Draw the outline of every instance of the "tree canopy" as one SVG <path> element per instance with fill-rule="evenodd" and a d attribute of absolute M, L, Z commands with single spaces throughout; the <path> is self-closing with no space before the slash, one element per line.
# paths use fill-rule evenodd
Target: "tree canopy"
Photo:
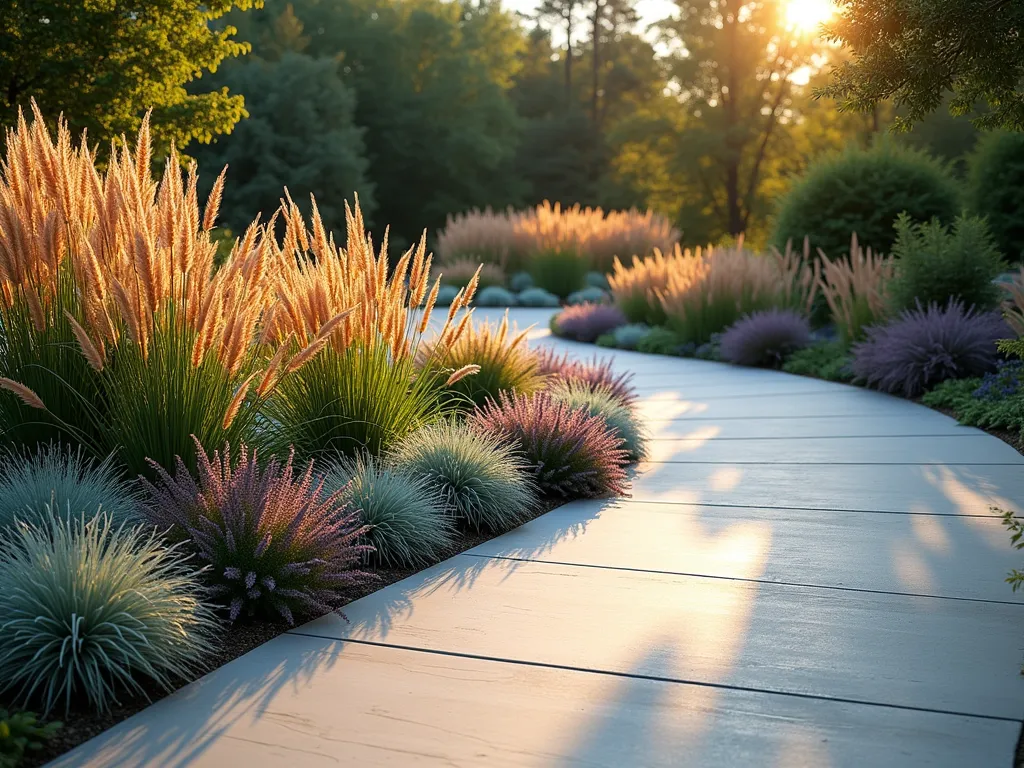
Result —
<path fill-rule="evenodd" d="M 237 234 L 259 213 L 266 222 L 278 206 L 286 186 L 295 202 L 308 212 L 310 194 L 314 194 L 324 221 L 344 222 L 344 203 L 358 193 L 362 209 L 369 215 L 375 210 L 374 188 L 367 178 L 369 164 L 364 155 L 364 129 L 355 126 L 355 93 L 338 78 L 338 62 L 286 50 L 275 61 L 253 56 L 228 64 L 216 75 L 217 81 L 245 95 L 249 118 L 241 122 L 230 135 L 219 138 L 212 146 L 199 148 L 195 154 L 209 181 L 219 165 L 228 164 L 228 175 L 221 205 L 221 221 Z"/>
<path fill-rule="evenodd" d="M 832 81 L 818 93 L 837 100 L 841 109 L 864 111 L 887 99 L 903 109 L 892 125 L 897 130 L 905 129 L 941 106 L 950 93 L 949 110 L 954 115 L 966 115 L 980 102 L 989 108 L 974 120 L 979 127 L 1024 130 L 1024 47 L 1021 36 L 1024 25 L 1024 3 L 1011 0 L 845 0 L 842 13 L 828 29 L 827 35 L 851 49 L 855 57 L 836 69 Z"/>
<path fill-rule="evenodd" d="M 850 45 L 831 46 L 806 18 L 794 17 L 794 0 L 676 0 L 660 20 L 635 0 L 544 0 L 527 16 L 509 13 L 498 0 L 83 0 L 12 0 L 0 6 L 0 116 L 7 125 L 33 96 L 51 120 L 63 111 L 76 133 L 87 127 L 93 143 L 131 132 L 151 106 L 157 139 L 176 142 L 201 161 L 200 184 L 210 184 L 222 164 L 230 165 L 221 218 L 234 231 L 275 207 L 286 186 L 300 207 L 314 194 L 328 227 L 343 228 L 343 204 L 357 192 L 376 235 L 387 224 L 397 248 L 443 227 L 448 216 L 475 208 L 536 205 L 542 202 L 656 209 L 671 218 L 690 246 L 745 236 L 755 247 L 767 242 L 780 199 L 815 159 L 852 145 L 866 148 L 894 122 L 914 126 L 897 141 L 940 155 L 961 175 L 979 132 L 968 120 L 1002 124 L 1013 116 L 1021 55 L 1010 43 L 1018 10 L 995 0 L 849 0 L 831 33 Z M 956 113 L 980 93 L 989 103 L 961 118 L 928 108 L 949 103 Z M 876 70 L 905 90 L 877 88 Z"/>
<path fill-rule="evenodd" d="M 90 139 L 103 145 L 122 134 L 136 132 L 146 111 L 153 109 L 154 137 L 166 146 L 173 139 L 180 147 L 193 140 L 209 141 L 214 135 L 227 132 L 245 115 L 243 97 L 225 89 L 205 90 L 195 82 L 205 72 L 214 71 L 224 59 L 245 53 L 247 46 L 234 38 L 234 27 L 215 27 L 210 24 L 233 9 L 247 9 L 261 4 L 261 0 L 109 0 L 102 2 L 69 2 L 65 0 L 5 0 L 0 5 L 0 123 L 11 125 L 19 107 L 26 108 L 32 98 L 50 120 L 63 113 L 75 134 L 87 128 Z"/>

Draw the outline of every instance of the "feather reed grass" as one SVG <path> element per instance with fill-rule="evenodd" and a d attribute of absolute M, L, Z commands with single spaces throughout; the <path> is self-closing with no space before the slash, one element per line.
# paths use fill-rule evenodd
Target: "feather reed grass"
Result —
<path fill-rule="evenodd" d="M 444 264 L 436 264 L 434 275 L 442 280 L 444 285 L 448 285 L 460 288 L 467 286 L 472 279 L 477 278 L 479 288 L 486 288 L 492 286 L 504 287 L 506 283 L 506 274 L 499 264 L 486 262 L 482 263 L 480 258 L 465 257 L 456 259 Z"/>
<path fill-rule="evenodd" d="M 1004 317 L 1009 325 L 1019 337 L 1024 337 L 1024 267 L 1021 267 L 1009 282 L 1005 283 L 1004 287 L 1007 293 L 1007 297 L 1003 303 L 1003 311 Z"/>
<path fill-rule="evenodd" d="M 472 366 L 478 370 L 473 374 L 446 382 L 449 395 L 458 407 L 482 406 L 488 399 L 496 399 L 501 391 L 529 394 L 543 388 L 545 381 L 534 353 L 527 348 L 526 337 L 532 327 L 518 332 L 510 329 L 507 309 L 502 319 L 497 325 L 489 322 L 469 325 L 463 334 L 447 351 L 443 357 L 436 354 L 430 344 L 426 344 L 421 355 L 421 368 L 432 358 L 445 369 L 459 371 Z"/>
<path fill-rule="evenodd" d="M 882 320 L 890 309 L 888 286 L 894 275 L 894 265 L 892 259 L 881 254 L 873 254 L 870 248 L 861 249 L 855 233 L 851 239 L 849 256 L 831 260 L 819 251 L 821 270 L 819 284 L 837 328 L 840 341 L 845 347 L 863 338 L 866 328 Z"/>
<path fill-rule="evenodd" d="M 605 272 L 612 270 L 614 258 L 649 254 L 656 248 L 669 252 L 681 236 L 665 217 L 651 211 L 609 211 L 577 205 L 566 207 L 546 201 L 537 207 L 518 212 L 510 209 L 501 214 L 489 209 L 451 216 L 438 238 L 438 249 L 443 258 L 452 259 L 461 256 L 473 256 L 502 265 L 508 272 L 522 269 L 539 254 L 573 252 L 583 255 L 591 268 Z"/>
<path fill-rule="evenodd" d="M 253 439 L 259 410 L 276 380 L 269 363 L 292 372 L 313 356 L 303 347 L 291 353 L 290 340 L 264 336 L 264 320 L 277 298 L 273 259 L 278 255 L 268 228 L 254 223 L 234 245 L 222 269 L 213 270 L 217 245 L 212 234 L 225 177 L 220 174 L 204 207 L 197 198 L 198 172 L 193 163 L 183 175 L 173 146 L 160 181 L 154 180 L 148 116 L 132 146 L 125 140 L 113 148 L 105 170 L 100 171 L 86 142 L 74 145 L 65 122 L 60 121 L 54 138 L 34 104 L 31 121 L 23 113 L 6 135 L 6 154 L 0 177 L 0 377 L 19 386 L 5 388 L 19 399 L 0 393 L 0 410 L 8 441 L 34 443 L 58 437 L 79 443 L 102 457 L 114 449 L 130 470 L 148 471 L 147 456 L 165 464 L 180 454 L 194 468 L 193 433 L 204 443 Z M 314 334 L 336 327 L 338 318 L 318 316 Z M 256 380 L 265 386 L 249 391 Z"/>
<path fill-rule="evenodd" d="M 291 339 L 315 358 L 280 384 L 267 407 L 274 444 L 282 450 L 291 445 L 303 459 L 338 452 L 352 456 L 364 451 L 377 455 L 413 430 L 444 415 L 443 385 L 454 374 L 441 363 L 466 331 L 472 317 L 467 308 L 479 284 L 479 267 L 451 304 L 445 320 L 430 347 L 431 353 L 417 374 L 415 363 L 440 287 L 440 279 L 430 280 L 432 257 L 426 251 L 425 236 L 389 269 L 386 232 L 378 251 L 367 232 L 357 200 L 354 209 L 346 208 L 347 239 L 344 248 L 338 246 L 323 224 L 314 199 L 309 227 L 290 198 L 282 206 L 285 228 L 281 246 L 275 246 L 275 269 L 278 276 L 278 304 L 271 308 L 263 342 L 281 345 Z"/>
<path fill-rule="evenodd" d="M 784 253 L 774 252 L 762 255 L 746 250 L 741 239 L 735 246 L 727 248 L 711 248 L 672 260 L 665 289 L 654 289 L 666 316 L 667 325 L 686 342 L 705 343 L 716 333 L 723 331 L 745 315 L 774 307 L 786 307 L 807 314 L 813 302 L 817 281 L 815 267 L 800 258 L 789 249 Z"/>

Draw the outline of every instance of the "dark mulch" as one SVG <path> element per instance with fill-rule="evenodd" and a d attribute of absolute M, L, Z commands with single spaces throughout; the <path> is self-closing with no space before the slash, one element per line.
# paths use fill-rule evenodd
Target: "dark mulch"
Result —
<path fill-rule="evenodd" d="M 59 756 L 128 718 L 169 693 L 153 688 L 146 690 L 149 700 L 142 696 L 124 699 L 121 705 L 115 706 L 107 713 L 100 714 L 81 704 L 76 704 L 66 716 L 53 716 L 62 721 L 64 725 L 42 750 L 27 755 L 19 768 L 35 768 Z M 211 659 L 208 671 L 212 671 L 245 654 L 290 629 L 286 624 L 264 621 L 249 621 L 233 625 L 226 631 L 221 648 L 215 658 Z M 346 591 L 344 597 L 334 607 L 339 610 L 349 603 L 414 574 L 420 569 L 400 569 L 378 568 L 372 570 L 378 579 Z M 470 532 L 462 532 L 440 559 L 446 559 L 481 544 L 498 534 Z M 529 519 L 534 519 L 562 504 L 562 500 L 548 499 Z M 176 682 L 174 690 L 185 686 L 193 680 L 186 679 Z M 9 706 L 9 702 L 0 697 L 0 707 Z"/>

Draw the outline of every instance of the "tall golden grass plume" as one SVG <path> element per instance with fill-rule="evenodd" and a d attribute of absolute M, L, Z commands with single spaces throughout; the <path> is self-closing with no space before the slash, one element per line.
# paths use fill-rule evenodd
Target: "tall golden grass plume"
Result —
<path fill-rule="evenodd" d="M 702 253 L 700 246 L 694 251 L 682 249 L 677 242 L 667 254 L 655 247 L 650 255 L 642 257 L 634 255 L 630 266 L 625 266 L 620 258 L 614 258 L 612 271 L 607 278 L 614 298 L 620 302 L 633 297 L 640 299 L 649 300 L 658 292 L 667 289 L 670 275 L 681 266 L 685 267 L 694 258 L 700 260 Z"/>
<path fill-rule="evenodd" d="M 159 180 L 154 179 L 149 116 L 145 118 L 133 143 L 124 138 L 113 146 L 102 173 L 85 139 L 74 145 L 65 121 L 60 119 L 54 137 L 34 102 L 30 117 L 21 112 L 14 127 L 7 130 L 5 155 L 0 170 L 0 299 L 8 309 L 17 301 L 25 301 L 37 331 L 65 319 L 56 302 L 63 274 L 73 282 L 74 314 L 70 316 L 71 328 L 82 354 L 96 371 L 102 371 L 109 351 L 125 344 L 135 345 L 146 360 L 164 323 L 174 322 L 193 334 L 190 364 L 197 367 L 212 357 L 233 377 L 254 367 L 259 377 L 259 396 L 266 396 L 280 377 L 283 362 L 273 338 L 263 332 L 270 308 L 278 302 L 279 263 L 285 258 L 272 237 L 277 215 L 264 227 L 255 221 L 235 243 L 222 269 L 213 269 L 217 247 L 211 237 L 226 180 L 222 170 L 203 206 L 198 196 L 198 170 L 193 162 L 183 173 L 180 157 L 173 145 Z M 333 321 L 332 329 L 340 327 L 339 310 L 329 312 L 328 297 L 319 298 L 320 313 L 311 318 L 306 330 L 311 340 Z M 331 244 L 318 220 L 312 246 L 326 251 Z M 290 232 L 309 248 L 304 231 L 292 226 Z M 271 358 L 269 367 L 260 366 L 259 357 L 265 353 Z M 10 390 L 29 403 L 29 393 Z M 256 351 L 259 341 L 271 344 L 268 349 Z M 282 337 L 289 346 L 295 341 L 286 334 Z M 235 414 L 225 414 L 227 424 Z"/>
<path fill-rule="evenodd" d="M 426 250 L 425 235 L 399 258 L 393 269 L 389 269 L 386 232 L 379 249 L 375 249 L 372 238 L 367 232 L 358 198 L 353 206 L 346 205 L 346 236 L 344 248 L 338 247 L 327 234 L 314 199 L 311 211 L 309 228 L 297 206 L 288 198 L 282 204 L 285 232 L 275 255 L 279 305 L 273 310 L 268 329 L 270 334 L 279 338 L 290 336 L 307 349 L 320 328 L 340 313 L 351 312 L 330 336 L 329 345 L 340 352 L 355 344 L 385 343 L 394 358 L 409 358 L 426 329 L 436 298 L 439 280 L 430 281 L 432 256 Z M 438 334 L 448 345 L 458 336 L 457 313 L 467 308 L 475 292 L 478 276 L 474 275 L 450 307 L 448 317 Z"/>
<path fill-rule="evenodd" d="M 655 288 L 654 292 L 670 322 L 703 340 L 710 334 L 722 330 L 743 315 L 758 310 L 773 307 L 785 307 L 807 314 L 812 306 L 817 283 L 817 269 L 790 249 L 783 253 L 760 254 L 746 249 L 741 237 L 735 245 L 708 249 L 667 262 L 667 283 L 664 288 Z M 618 283 L 629 282 L 623 276 Z"/>
<path fill-rule="evenodd" d="M 851 244 L 848 256 L 830 259 L 819 250 L 821 269 L 818 283 L 840 332 L 843 341 L 849 343 L 860 337 L 863 328 L 883 317 L 889 309 L 888 287 L 894 275 L 894 259 L 861 247 L 855 233 L 851 236 Z"/>
<path fill-rule="evenodd" d="M 782 303 L 798 309 L 806 315 L 810 315 L 818 291 L 820 287 L 821 263 L 811 255 L 809 238 L 805 237 L 801 251 L 796 251 L 788 241 L 785 248 L 782 252 L 773 247 L 770 254 L 774 258 L 780 277 L 779 291 Z"/>
<path fill-rule="evenodd" d="M 523 266 L 530 257 L 551 250 L 576 252 L 590 259 L 593 266 L 604 271 L 612 270 L 613 259 L 649 255 L 656 248 L 663 252 L 671 251 L 681 235 L 665 217 L 650 210 L 605 211 L 599 207 L 564 206 L 545 201 L 536 207 L 518 212 L 510 209 L 499 214 L 488 208 L 450 217 L 438 237 L 439 251 L 446 261 L 468 256 L 488 261 L 509 269 Z"/>
<path fill-rule="evenodd" d="M 447 284 L 459 286 L 464 285 L 475 275 L 479 275 L 478 280 L 485 285 L 495 285 L 504 286 L 506 281 L 506 273 L 500 265 L 492 262 L 482 261 L 481 257 L 459 257 L 449 261 L 434 265 L 433 278 L 440 278 Z"/>

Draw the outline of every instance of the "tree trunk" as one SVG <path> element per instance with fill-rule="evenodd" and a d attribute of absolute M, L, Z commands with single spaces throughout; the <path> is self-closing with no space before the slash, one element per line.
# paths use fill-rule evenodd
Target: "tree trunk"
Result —
<path fill-rule="evenodd" d="M 599 122 L 600 63 L 600 37 L 601 17 L 604 6 L 601 0 L 596 0 L 592 22 L 592 102 L 591 106 L 592 120 L 596 126 Z"/>
<path fill-rule="evenodd" d="M 566 108 L 571 107 L 572 101 L 572 65 L 573 55 L 572 40 L 573 22 L 572 18 L 573 4 L 571 3 L 567 5 L 566 20 L 566 28 L 567 34 L 565 68 L 565 90 Z"/>
<path fill-rule="evenodd" d="M 740 150 L 736 143 L 738 81 L 737 76 L 736 55 L 737 20 L 734 11 L 724 16 L 725 36 L 727 42 L 726 59 L 726 84 L 729 92 L 723 94 L 725 119 L 725 143 L 726 151 L 725 164 L 726 168 L 725 179 L 727 223 L 728 234 L 738 237 L 743 231 L 743 217 L 741 207 L 739 174 Z"/>

